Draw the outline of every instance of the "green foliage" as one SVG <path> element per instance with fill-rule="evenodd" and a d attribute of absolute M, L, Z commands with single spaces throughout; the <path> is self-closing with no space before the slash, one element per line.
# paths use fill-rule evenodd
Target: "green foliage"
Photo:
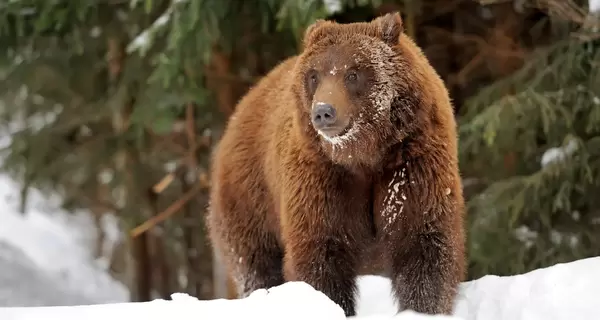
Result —
<path fill-rule="evenodd" d="M 242 49 L 236 46 L 239 36 L 252 27 L 257 16 L 261 30 L 288 54 L 295 49 L 296 41 L 288 41 L 309 23 L 326 14 L 320 1 L 278 1 L 266 0 L 255 2 L 212 0 L 184 1 L 70 1 L 10 1 L 0 5 L 0 44 L 9 49 L 2 54 L 0 91 L 3 98 L 1 114 L 5 129 L 11 127 L 12 140 L 5 150 L 4 168 L 24 179 L 28 187 L 31 182 L 39 186 L 69 186 L 70 194 L 76 190 L 94 194 L 83 186 L 95 189 L 97 175 L 103 170 L 116 170 L 113 159 L 118 151 L 127 148 L 141 154 L 151 152 L 150 134 L 161 136 L 170 134 L 176 121 L 182 118 L 185 104 L 193 103 L 199 116 L 196 122 L 198 131 L 220 125 L 221 118 L 212 95 L 206 86 L 204 70 L 209 63 L 215 45 L 228 52 Z M 111 79 L 107 56 L 111 39 L 125 47 L 126 58 L 121 63 L 123 68 L 117 79 Z M 124 114 L 130 121 L 126 131 L 121 132 L 114 127 L 115 112 Z M 162 165 L 142 156 L 144 166 L 163 172 Z"/>
<path fill-rule="evenodd" d="M 600 199 L 596 196 L 600 191 L 600 52 L 600 40 L 582 40 L 562 33 L 550 47 L 542 49 L 529 59 L 527 64 L 513 76 L 503 79 L 483 90 L 469 101 L 466 114 L 461 120 L 460 134 L 462 165 L 464 174 L 477 177 L 485 188 L 470 200 L 468 208 L 470 244 L 471 278 L 489 274 L 515 274 L 561 262 L 597 255 L 600 241 Z M 507 156 L 516 159 L 514 167 L 506 164 Z"/>
<path fill-rule="evenodd" d="M 255 46 L 253 54 L 263 55 L 262 60 L 268 63 L 265 69 L 296 51 L 304 28 L 315 20 L 328 15 L 323 1 L 317 0 L 254 1 L 216 0 L 179 0 L 83 1 L 56 0 L 52 1 L 11 1 L 0 6 L 0 41 L 8 49 L 0 58 L 1 82 L 0 89 L 4 102 L 1 114 L 5 126 L 14 126 L 18 119 L 25 120 L 13 133 L 4 167 L 30 183 L 45 185 L 68 184 L 72 190 L 82 190 L 84 184 L 93 189 L 83 192 L 94 193 L 95 177 L 103 170 L 116 170 L 114 160 L 117 152 L 127 149 L 142 155 L 152 151 L 151 135 L 163 136 L 172 133 L 174 124 L 183 117 L 185 104 L 192 103 L 196 106 L 198 133 L 207 128 L 219 128 L 221 120 L 213 93 L 207 86 L 205 70 L 210 66 L 213 52 L 217 49 L 242 62 L 249 53 L 248 45 Z M 115 41 L 124 48 L 125 58 L 117 63 L 122 70 L 114 80 L 110 70 L 109 41 Z M 232 77 L 251 79 L 259 74 L 241 63 L 234 66 Z M 128 120 L 127 130 L 122 132 L 115 127 L 115 112 Z M 162 165 L 140 155 L 143 166 L 160 171 Z M 53 118 L 52 122 L 33 128 L 29 123 L 40 118 Z M 241 42 L 241 35 L 254 34 L 255 40 Z M 343 5 L 352 5 L 356 2 L 347 0 Z M 364 5 L 378 1 L 362 1 Z"/>

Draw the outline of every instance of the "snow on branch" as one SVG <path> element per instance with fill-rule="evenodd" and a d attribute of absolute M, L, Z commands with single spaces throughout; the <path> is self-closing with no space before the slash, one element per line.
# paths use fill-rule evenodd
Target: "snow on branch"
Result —
<path fill-rule="evenodd" d="M 342 10 L 342 5 L 341 0 L 324 0 L 324 3 L 328 14 L 333 14 L 338 12 Z"/>
<path fill-rule="evenodd" d="M 173 0 L 170 6 L 166 9 L 164 13 L 157 18 L 148 28 L 144 30 L 129 43 L 126 49 L 127 53 L 131 53 L 135 51 L 140 51 L 143 55 L 149 49 L 152 43 L 153 36 L 164 27 L 165 27 L 170 20 L 174 10 L 175 6 L 179 3 L 184 2 L 188 0 Z"/>
<path fill-rule="evenodd" d="M 571 155 L 577 150 L 578 146 L 576 139 L 569 139 L 567 144 L 563 146 L 559 147 L 554 147 L 546 150 L 542 156 L 541 162 L 541 166 L 544 167 L 548 166 L 550 164 L 565 160 L 569 156 Z"/>

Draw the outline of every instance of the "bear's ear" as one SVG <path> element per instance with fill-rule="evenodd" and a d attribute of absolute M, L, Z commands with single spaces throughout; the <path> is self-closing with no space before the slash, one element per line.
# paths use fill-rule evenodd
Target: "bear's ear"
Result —
<path fill-rule="evenodd" d="M 389 13 L 375 19 L 373 23 L 377 25 L 381 33 L 380 36 L 383 41 L 390 46 L 394 46 L 398 44 L 399 40 L 400 34 L 404 32 L 403 22 L 401 16 L 399 12 L 395 12 L 393 13 Z"/>
<path fill-rule="evenodd" d="M 316 21 L 307 27 L 304 33 L 303 42 L 304 47 L 305 47 L 309 44 L 314 42 L 318 40 L 323 34 L 322 32 L 317 32 L 319 29 L 321 27 L 327 23 L 327 21 L 323 19 L 317 19 Z"/>

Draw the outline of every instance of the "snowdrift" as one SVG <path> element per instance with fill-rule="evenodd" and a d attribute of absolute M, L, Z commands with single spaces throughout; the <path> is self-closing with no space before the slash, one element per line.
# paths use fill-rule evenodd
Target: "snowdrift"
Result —
<path fill-rule="evenodd" d="M 407 311 L 396 314 L 389 279 L 376 276 L 364 276 L 357 279 L 360 292 L 356 320 L 364 319 L 375 320 L 391 319 L 400 320 L 434 319 L 493 320 L 530 320 L 599 319 L 596 304 L 600 302 L 600 256 L 537 270 L 525 274 L 507 277 L 488 276 L 462 284 L 454 316 L 429 316 Z M 343 310 L 324 295 L 303 282 L 292 282 L 267 290 L 258 290 L 245 299 L 229 300 L 224 299 L 201 301 L 182 293 L 172 294 L 172 300 L 157 300 L 141 303 L 128 303 L 65 307 L 0 308 L 0 319 L 7 320 L 59 320 L 80 319 L 95 320 L 142 319 L 146 320 L 171 318 L 179 320 L 190 319 L 258 319 L 262 320 L 281 319 L 340 320 L 345 318 Z"/>
<path fill-rule="evenodd" d="M 0 269 L 0 306 L 30 306 L 114 303 L 128 300 L 129 292 L 124 285 L 110 277 L 106 270 L 106 266 L 92 256 L 91 248 L 96 235 L 91 215 L 84 210 L 69 214 L 61 209 L 59 195 L 44 195 L 34 188 L 31 192 L 25 215 L 18 212 L 20 184 L 13 180 L 3 172 L 0 176 L 0 250 L 0 263 L 5 269 Z M 114 230 L 107 236 L 114 241 L 118 230 Z"/>

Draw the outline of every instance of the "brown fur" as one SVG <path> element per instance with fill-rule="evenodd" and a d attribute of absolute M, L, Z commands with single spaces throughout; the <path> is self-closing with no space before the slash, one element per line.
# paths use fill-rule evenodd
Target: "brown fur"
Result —
<path fill-rule="evenodd" d="M 386 15 L 368 23 L 339 24 L 320 20 L 307 29 L 302 53 L 283 62 L 262 79 L 239 103 L 214 154 L 210 211 L 207 220 L 213 245 L 220 248 L 243 296 L 254 290 L 279 285 L 285 281 L 302 280 L 322 291 L 342 307 L 348 316 L 355 315 L 355 276 L 369 270 L 369 265 L 381 263 L 392 280 L 394 291 L 401 308 L 426 313 L 451 313 L 458 283 L 464 279 L 465 265 L 463 218 L 464 205 L 458 168 L 456 126 L 447 90 L 418 47 L 403 32 L 400 14 Z M 329 140 L 318 133 L 311 121 L 311 112 L 316 102 L 328 103 L 337 110 L 336 122 L 331 133 L 350 132 L 346 138 Z"/>

